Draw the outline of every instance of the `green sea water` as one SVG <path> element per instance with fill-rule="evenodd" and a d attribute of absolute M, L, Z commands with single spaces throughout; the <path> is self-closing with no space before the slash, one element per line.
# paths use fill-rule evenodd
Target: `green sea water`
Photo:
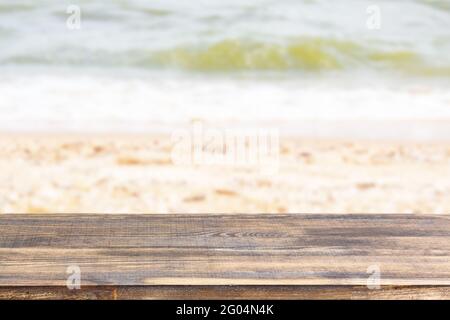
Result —
<path fill-rule="evenodd" d="M 445 0 L 410 0 L 394 1 L 380 0 L 376 4 L 379 15 L 379 27 L 374 29 L 367 26 L 373 12 L 369 8 L 374 5 L 371 1 L 358 0 L 329 1 L 323 0 L 250 0 L 245 2 L 233 0 L 218 0 L 210 1 L 196 0 L 187 2 L 171 0 L 52 1 L 2 0 L 0 4 L 0 66 L 23 65 L 35 65 L 113 68 L 170 69 L 200 72 L 221 72 L 252 71 L 309 72 L 368 70 L 390 71 L 416 75 L 450 77 L 450 19 L 449 2 Z M 66 23 L 70 15 L 66 10 L 69 5 L 78 5 L 81 13 L 80 29 L 68 30 Z"/>

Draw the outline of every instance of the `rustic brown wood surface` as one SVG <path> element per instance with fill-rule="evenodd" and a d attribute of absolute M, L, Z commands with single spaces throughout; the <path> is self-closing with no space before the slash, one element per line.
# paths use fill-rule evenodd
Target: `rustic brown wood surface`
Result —
<path fill-rule="evenodd" d="M 259 298 L 302 297 L 345 298 L 428 297 L 449 298 L 450 278 L 450 216 L 414 215 L 85 215 L 0 215 L 0 298 L 21 297 L 25 294 L 35 298 L 69 297 L 114 298 L 156 298 L 217 297 L 222 293 L 225 298 L 240 297 Z M 73 293 L 66 289 L 67 267 L 72 265 L 80 266 L 82 290 Z M 367 290 L 368 279 L 374 270 L 380 270 L 381 290 Z"/>
<path fill-rule="evenodd" d="M 450 299 L 450 286 L 383 286 L 378 290 L 372 290 L 364 286 L 233 286 L 188 286 L 89 286 L 83 287 L 79 290 L 69 290 L 62 286 L 46 287 L 0 287 L 0 300 L 11 299 L 29 299 L 44 300 L 59 299 L 82 300 L 116 300 L 155 299 L 200 300 L 212 299 L 217 300 L 250 299 L 255 300 L 270 299 L 274 300 L 281 299 L 403 299 Z"/>

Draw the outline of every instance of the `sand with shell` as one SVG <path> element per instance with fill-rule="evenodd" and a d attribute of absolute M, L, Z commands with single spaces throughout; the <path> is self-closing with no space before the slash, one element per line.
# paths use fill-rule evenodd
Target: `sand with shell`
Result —
<path fill-rule="evenodd" d="M 170 136 L 153 134 L 139 135 L 97 135 L 5 134 L 0 137 L 0 212 L 6 213 L 231 213 L 450 213 L 450 143 L 377 142 L 340 140 L 316 140 L 286 137 L 280 137 L 279 168 L 275 174 L 263 174 L 257 166 L 174 164 L 171 155 L 173 141 Z"/>

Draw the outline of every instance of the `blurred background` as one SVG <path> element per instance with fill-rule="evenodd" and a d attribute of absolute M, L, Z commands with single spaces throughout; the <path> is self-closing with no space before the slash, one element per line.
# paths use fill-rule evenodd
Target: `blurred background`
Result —
<path fill-rule="evenodd" d="M 358 136 L 375 138 L 396 137 L 424 139 L 450 137 L 450 129 L 442 121 L 450 118 L 450 4 L 445 0 L 366 1 L 362 0 L 329 1 L 323 0 L 213 0 L 178 1 L 172 0 L 117 0 L 63 1 L 1 0 L 0 8 L 0 130 L 81 131 L 139 131 L 168 130 L 197 119 L 223 126 L 258 124 L 262 126 L 277 126 L 284 130 L 310 136 Z M 74 7 L 80 9 L 80 22 L 74 25 Z"/>

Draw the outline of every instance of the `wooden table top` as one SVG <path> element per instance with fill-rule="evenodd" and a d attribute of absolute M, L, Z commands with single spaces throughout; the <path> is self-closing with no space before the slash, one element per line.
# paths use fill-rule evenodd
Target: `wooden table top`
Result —
<path fill-rule="evenodd" d="M 151 291 L 155 297 L 190 297 L 186 288 L 191 288 L 203 293 L 204 298 L 220 296 L 222 286 L 229 289 L 224 297 L 233 289 L 236 297 L 282 297 L 277 291 L 287 292 L 284 297 L 319 297 L 327 292 L 343 291 L 329 297 L 350 297 L 354 294 L 368 296 L 386 292 L 386 288 L 404 290 L 411 295 L 414 290 L 427 289 L 428 296 L 450 298 L 450 216 L 422 215 L 246 215 L 194 215 L 190 214 L 144 215 L 98 215 L 74 214 L 24 215 L 0 215 L 0 298 L 23 294 L 23 288 L 36 293 L 39 287 L 53 288 L 53 293 L 66 290 L 67 280 L 74 266 L 80 269 L 81 286 L 86 290 L 107 290 L 106 297 L 131 297 L 129 289 L 145 291 L 144 298 Z M 237 293 L 243 288 L 251 289 L 259 288 L 252 296 Z M 178 294 L 161 295 L 166 290 L 176 292 L 178 287 Z M 381 290 L 370 288 L 376 284 L 381 284 Z M 270 289 L 274 289 L 273 296 L 268 292 L 261 294 Z M 316 294 L 305 295 L 305 290 Z"/>

